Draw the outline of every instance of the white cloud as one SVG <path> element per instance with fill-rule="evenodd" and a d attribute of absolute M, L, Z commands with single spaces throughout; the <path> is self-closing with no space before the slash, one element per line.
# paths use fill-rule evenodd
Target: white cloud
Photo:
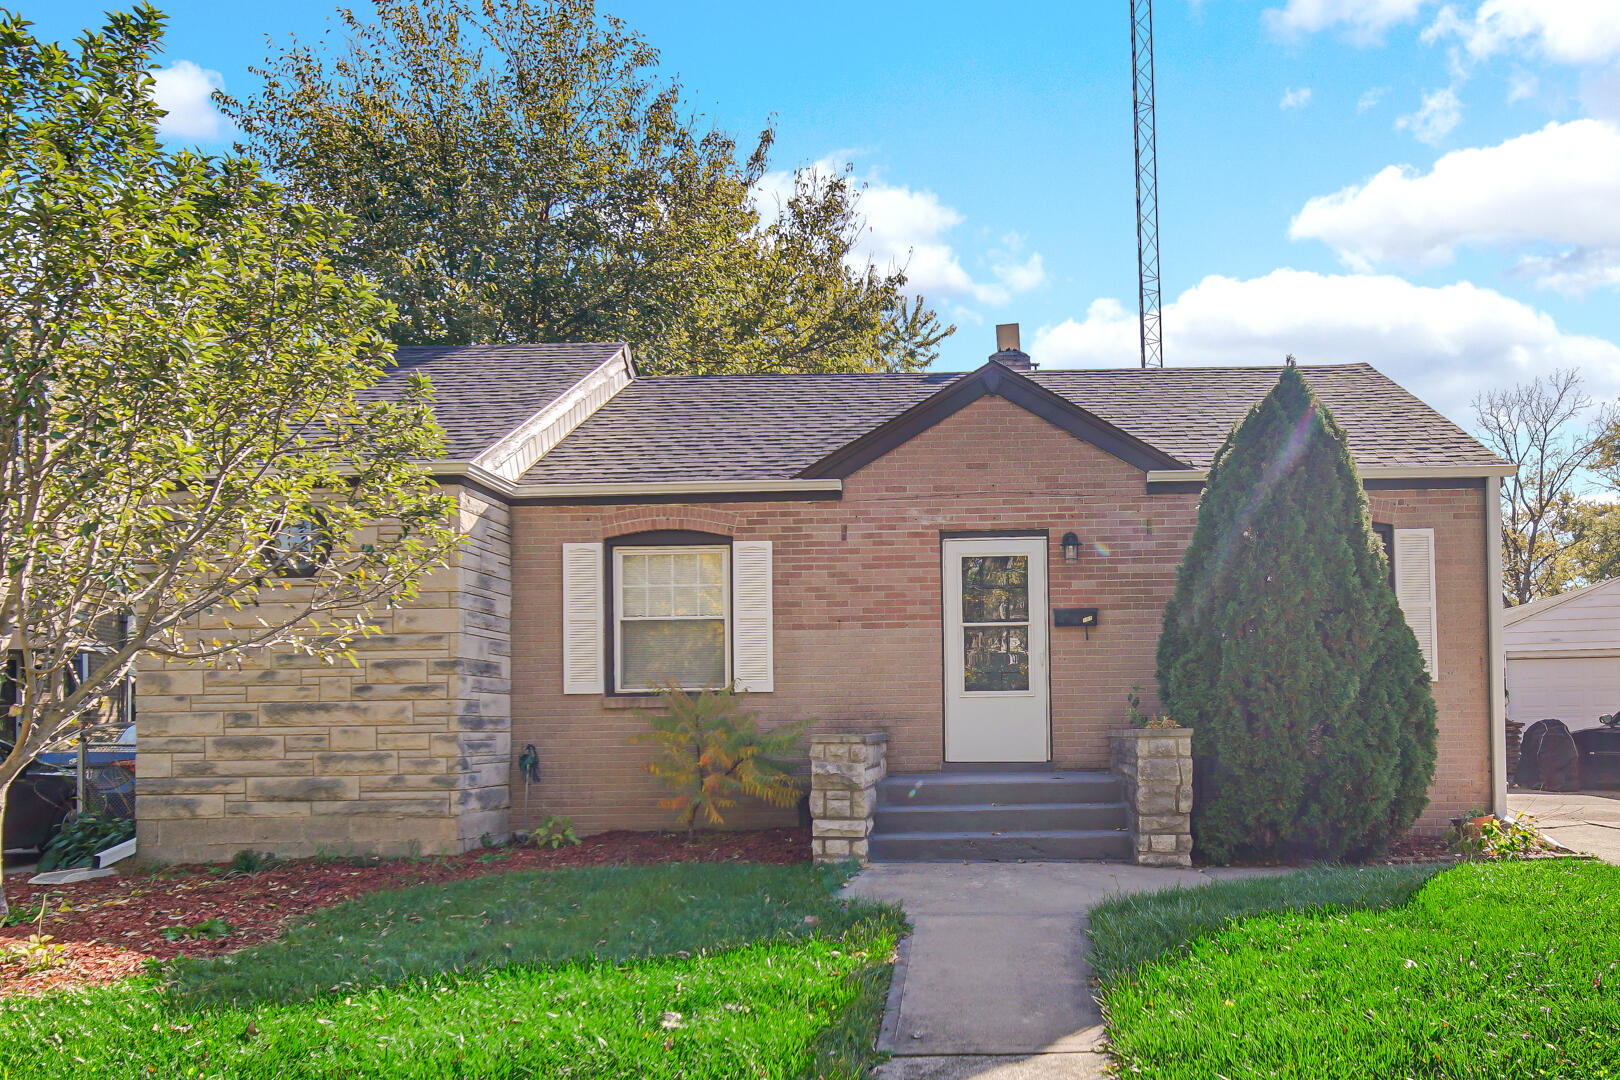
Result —
<path fill-rule="evenodd" d="M 1575 66 L 1593 64 L 1620 56 L 1620 5 L 1610 0 L 1484 0 L 1470 17 L 1458 13 L 1454 5 L 1444 6 L 1422 36 L 1426 42 L 1456 36 L 1469 56 L 1479 61 L 1512 50 Z"/>
<path fill-rule="evenodd" d="M 1364 92 L 1358 100 L 1356 108 L 1358 113 L 1363 113 L 1377 106 L 1387 92 L 1389 87 L 1372 87 Z"/>
<path fill-rule="evenodd" d="M 1576 297 L 1582 297 L 1594 290 L 1606 287 L 1620 288 L 1620 247 L 1606 248 L 1575 247 L 1567 251 L 1549 256 L 1526 256 L 1514 269 L 1515 276 L 1533 278 L 1538 286 Z"/>
<path fill-rule="evenodd" d="M 1532 98 L 1539 92 L 1539 79 L 1535 74 L 1520 70 L 1514 72 L 1510 77 L 1507 101 L 1511 103 Z"/>
<path fill-rule="evenodd" d="M 1620 62 L 1608 69 L 1583 75 L 1580 86 L 1580 96 L 1583 106 L 1590 115 L 1607 118 L 1620 124 Z"/>
<path fill-rule="evenodd" d="M 1620 346 L 1605 340 L 1561 331 L 1549 315 L 1497 292 L 1468 283 L 1426 288 L 1393 276 L 1329 275 L 1281 268 L 1259 278 L 1243 280 L 1211 275 L 1183 293 L 1163 311 L 1164 354 L 1169 365 L 1275 365 L 1291 352 L 1302 363 L 1369 362 L 1458 422 L 1469 419 L 1468 403 L 1484 386 L 1511 384 L 1557 366 L 1582 368 L 1590 392 L 1603 397 L 1620 393 Z M 1133 366 L 1138 362 L 1137 313 L 1113 299 L 1093 301 L 1085 317 L 1039 328 L 1029 351 L 1043 368 Z"/>
<path fill-rule="evenodd" d="M 212 93 L 225 87 L 221 72 L 203 68 L 188 60 L 179 60 L 169 67 L 151 72 L 154 82 L 152 93 L 155 103 L 168 114 L 159 122 L 159 134 L 168 137 L 187 139 L 217 140 L 228 131 L 228 123 L 211 101 Z"/>
<path fill-rule="evenodd" d="M 1461 122 L 1462 105 L 1454 89 L 1447 87 L 1427 93 L 1423 96 L 1421 106 L 1416 112 L 1399 117 L 1395 124 L 1396 130 L 1408 130 L 1419 140 L 1431 145 L 1437 144 Z"/>
<path fill-rule="evenodd" d="M 1279 108 L 1285 110 L 1302 108 L 1311 101 L 1312 91 L 1308 86 L 1300 88 L 1286 88 L 1280 101 Z"/>
<path fill-rule="evenodd" d="M 949 235 L 966 221 L 963 215 L 932 191 L 887 183 L 870 173 L 857 178 L 859 189 L 857 207 L 865 222 L 865 230 L 850 260 L 852 265 L 863 267 L 870 261 L 883 271 L 903 268 L 908 278 L 908 289 L 931 300 L 980 303 L 995 306 L 1007 303 L 1013 295 L 1035 289 L 1047 280 L 1040 252 L 1023 253 L 1023 238 L 1010 234 L 1002 238 L 1002 247 L 984 253 L 989 277 L 976 276 L 965 267 Z M 766 204 L 784 205 L 793 192 L 794 173 L 779 170 L 763 177 L 757 190 Z M 848 152 L 840 150 L 810 166 L 823 175 L 843 170 Z"/>
<path fill-rule="evenodd" d="M 1352 41 L 1362 44 L 1370 44 L 1379 40 L 1384 31 L 1397 24 L 1413 19 L 1427 0 L 1287 0 L 1283 7 L 1268 9 L 1262 14 L 1263 22 L 1271 32 L 1281 37 L 1289 38 L 1342 27 Z"/>
<path fill-rule="evenodd" d="M 1391 165 L 1366 182 L 1308 200 L 1290 224 L 1290 238 L 1323 240 L 1351 265 L 1364 266 L 1387 261 L 1434 265 L 1448 262 L 1460 246 L 1530 249 L 1547 245 L 1588 250 L 1583 275 L 1571 276 L 1568 267 L 1544 266 L 1550 287 L 1573 287 L 1578 279 L 1600 284 L 1606 279 L 1592 273 L 1592 252 L 1620 250 L 1620 126 L 1594 118 L 1549 125 L 1491 147 L 1458 150 L 1442 155 L 1427 174 Z"/>

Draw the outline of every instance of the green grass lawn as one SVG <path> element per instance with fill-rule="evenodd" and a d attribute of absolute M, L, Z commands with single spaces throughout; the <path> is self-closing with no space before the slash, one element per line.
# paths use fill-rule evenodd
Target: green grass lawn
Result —
<path fill-rule="evenodd" d="M 1224 882 L 1195 890 L 1120 900 L 1095 911 L 1091 922 L 1110 1034 L 1126 1074 L 1173 1080 L 1199 1078 L 1554 1078 L 1610 1080 L 1620 1077 L 1620 868 L 1590 862 L 1544 861 L 1461 865 L 1422 881 L 1423 871 L 1392 868 L 1309 872 L 1261 881 Z"/>
<path fill-rule="evenodd" d="M 519 873 L 375 894 L 321 912 L 277 941 L 216 960 L 177 962 L 163 976 L 90 991 L 0 1002 L 0 1077 L 395 1078 L 488 1077 L 854 1077 L 864 1074 L 888 984 L 888 959 L 903 923 L 891 907 L 836 899 L 837 874 L 824 868 L 688 864 Z"/>

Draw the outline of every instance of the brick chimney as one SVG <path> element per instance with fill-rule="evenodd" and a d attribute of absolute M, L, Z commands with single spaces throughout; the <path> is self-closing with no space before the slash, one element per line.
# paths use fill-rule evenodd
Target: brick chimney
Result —
<path fill-rule="evenodd" d="M 989 360 L 999 363 L 1012 370 L 1027 373 L 1035 370 L 1037 365 L 1032 362 L 1029 355 L 1020 350 L 1020 338 L 1019 323 L 996 325 L 996 337 L 997 351 L 989 356 Z"/>

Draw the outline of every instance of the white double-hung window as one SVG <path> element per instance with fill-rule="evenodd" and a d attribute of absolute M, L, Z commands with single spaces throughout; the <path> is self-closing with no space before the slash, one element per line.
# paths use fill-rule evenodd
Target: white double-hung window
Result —
<path fill-rule="evenodd" d="M 686 690 L 730 685 L 731 632 L 728 596 L 730 545 L 704 546 L 684 545 L 661 547 L 617 547 L 613 549 L 613 609 L 616 669 L 615 684 L 620 691 L 656 690 L 672 685 Z"/>

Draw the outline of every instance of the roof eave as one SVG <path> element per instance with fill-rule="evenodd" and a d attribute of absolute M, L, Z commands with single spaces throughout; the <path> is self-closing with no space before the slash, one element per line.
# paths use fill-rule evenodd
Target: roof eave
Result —
<path fill-rule="evenodd" d="M 1518 469 L 1513 465 L 1494 463 L 1429 466 L 1358 466 L 1358 473 L 1363 480 L 1409 480 L 1480 479 L 1513 476 Z M 1149 471 L 1147 480 L 1151 484 L 1163 484 L 1196 482 L 1201 483 L 1207 480 L 1210 470 L 1206 468 L 1179 468 Z"/>

